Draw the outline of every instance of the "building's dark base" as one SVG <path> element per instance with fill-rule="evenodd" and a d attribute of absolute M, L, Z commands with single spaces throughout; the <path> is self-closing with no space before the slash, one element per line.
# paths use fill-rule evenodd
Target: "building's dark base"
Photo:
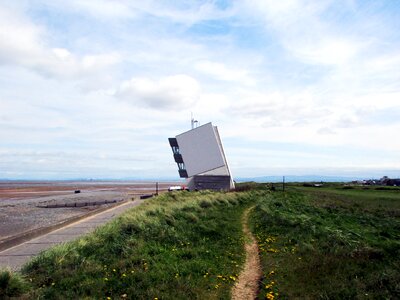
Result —
<path fill-rule="evenodd" d="M 231 180 L 230 176 L 225 176 L 203 175 L 194 175 L 189 181 L 188 186 L 189 190 L 193 191 L 200 190 L 206 190 L 225 191 L 229 191 L 231 187 Z"/>

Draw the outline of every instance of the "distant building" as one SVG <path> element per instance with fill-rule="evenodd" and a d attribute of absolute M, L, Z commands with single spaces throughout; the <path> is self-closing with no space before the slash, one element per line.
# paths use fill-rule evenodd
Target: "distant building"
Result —
<path fill-rule="evenodd" d="M 366 185 L 375 185 L 392 186 L 400 186 L 400 179 L 392 179 L 387 176 L 384 176 L 380 179 L 373 179 L 365 180 L 364 183 Z"/>
<path fill-rule="evenodd" d="M 388 176 L 384 176 L 379 180 L 379 184 L 382 185 L 387 185 L 387 184 L 390 179 Z"/>
<path fill-rule="evenodd" d="M 386 183 L 386 185 L 391 186 L 400 186 L 400 179 L 388 179 Z"/>
<path fill-rule="evenodd" d="M 177 164 L 179 174 L 181 178 L 187 178 L 189 190 L 201 190 L 205 189 L 216 190 L 229 190 L 235 188 L 224 152 L 222 144 L 217 127 L 212 125 L 212 123 L 208 123 L 180 134 L 173 138 L 169 138 L 169 143 L 173 153 L 174 159 Z"/>

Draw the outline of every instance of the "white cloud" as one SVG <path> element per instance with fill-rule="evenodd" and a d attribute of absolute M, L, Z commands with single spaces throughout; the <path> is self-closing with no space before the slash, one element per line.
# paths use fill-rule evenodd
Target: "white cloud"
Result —
<path fill-rule="evenodd" d="M 245 2 L 245 10 L 262 21 L 267 31 L 275 32 L 277 39 L 285 49 L 289 53 L 304 63 L 330 65 L 334 66 L 348 63 L 360 50 L 365 42 L 360 41 L 352 35 L 352 30 L 345 34 L 343 31 L 338 32 L 332 24 L 322 16 L 329 9 L 332 4 L 331 0 L 316 1 L 300 0 L 274 1 L 270 0 L 249 0 Z"/>
<path fill-rule="evenodd" d="M 161 3 L 163 2 L 156 1 L 152 1 L 144 10 L 148 13 L 161 18 L 167 18 L 174 22 L 185 24 L 188 26 L 201 22 L 209 20 L 220 20 L 226 18 L 232 17 L 235 12 L 234 8 L 221 9 L 217 8 L 214 1 L 194 2 L 190 3 L 188 2 L 183 4 L 167 5 Z"/>
<path fill-rule="evenodd" d="M 30 59 L 39 60 L 43 50 L 40 40 L 40 36 L 44 33 L 44 29 L 34 25 L 21 15 L 5 7 L 0 7 L 0 63 L 6 64 L 7 63 L 13 63 L 18 62 L 28 64 Z"/>
<path fill-rule="evenodd" d="M 157 80 L 153 80 L 148 78 L 136 77 L 122 83 L 116 93 L 116 96 L 128 100 L 132 103 L 142 106 L 159 110 L 167 110 L 187 108 L 193 106 L 200 95 L 200 85 L 195 79 L 187 75 L 182 74 L 164 77 Z"/>
<path fill-rule="evenodd" d="M 46 57 L 41 57 L 40 61 L 31 64 L 29 67 L 47 76 L 51 77 L 71 79 L 76 79 L 97 75 L 97 72 L 101 71 L 105 72 L 108 68 L 113 66 L 120 62 L 121 58 L 119 54 L 113 53 L 90 55 L 85 55 L 78 57 L 66 49 L 62 48 L 52 48 L 48 54 L 47 49 L 43 54 L 47 53 Z"/>
<path fill-rule="evenodd" d="M 62 1 L 64 5 L 75 11 L 75 13 L 80 13 L 84 12 L 89 15 L 96 18 L 103 18 L 107 19 L 120 18 L 130 18 L 135 16 L 134 12 L 131 8 L 128 1 L 120 1 L 98 0 L 87 0 L 83 1 L 77 0 L 72 0 L 68 1 Z M 52 1 L 51 0 L 50 5 Z"/>
<path fill-rule="evenodd" d="M 316 40 L 312 43 L 308 44 L 302 44 L 297 41 L 293 44 L 290 42 L 287 48 L 291 47 L 295 55 L 301 59 L 307 62 L 311 63 L 329 65 L 342 65 L 348 63 L 351 59 L 355 57 L 360 46 L 353 41 L 334 37 L 328 38 L 321 38 L 321 40 Z"/>
<path fill-rule="evenodd" d="M 47 6 L 51 6 L 54 9 L 60 9 L 69 11 L 78 14 L 88 16 L 92 18 L 106 22 L 140 18 L 142 16 L 150 16 L 171 22 L 190 26 L 199 22 L 210 20 L 218 20 L 231 17 L 234 13 L 234 10 L 229 8 L 225 9 L 219 9 L 214 1 L 190 2 L 181 3 L 177 2 L 173 2 L 165 3 L 161 1 L 150 0 L 146 1 L 137 1 L 121 0 L 117 1 L 101 0 L 88 0 L 82 1 L 78 0 L 62 1 L 62 2 L 51 0 L 39 0 Z"/>
<path fill-rule="evenodd" d="M 47 34 L 44 28 L 33 23 L 27 18 L 17 12 L 4 7 L 0 7 L 0 64 L 7 65 L 18 65 L 50 77 L 75 79 L 89 75 L 95 75 L 99 70 L 107 68 L 116 64 L 120 61 L 120 56 L 118 53 L 92 54 L 79 56 L 75 55 L 65 48 L 59 47 L 51 47 L 46 39 Z"/>
<path fill-rule="evenodd" d="M 208 75 L 218 80 L 225 81 L 231 81 L 238 82 L 244 85 L 255 85 L 255 80 L 250 77 L 247 71 L 243 70 L 230 68 L 223 64 L 218 62 L 214 62 L 206 60 L 198 62 L 194 65 L 195 69 Z"/>
<path fill-rule="evenodd" d="M 276 1 L 264 0 L 229 1 L 225 4 L 217 1 L 187 2 L 79 0 L 65 1 L 40 0 L 0 6 L 0 137 L 6 144 L 0 148 L 9 154 L 2 168 L 17 172 L 25 166 L 13 167 L 13 162 L 21 158 L 32 173 L 40 166 L 53 172 L 67 167 L 63 160 L 76 162 L 83 174 L 122 170 L 125 174 L 134 173 L 175 176 L 176 172 L 166 138 L 189 129 L 191 110 L 202 124 L 211 120 L 218 125 L 231 163 L 238 170 L 243 167 L 268 171 L 270 166 L 281 167 L 328 166 L 332 164 L 378 166 L 380 161 L 386 166 L 399 161 L 400 146 L 393 137 L 400 128 L 395 113 L 399 111 L 400 67 L 398 34 L 380 34 L 389 31 L 392 23 L 378 15 L 370 26 L 372 10 L 357 10 L 357 18 L 350 17 L 361 3 L 348 6 L 347 2 L 299 0 Z M 319 147 L 340 149 L 353 146 L 353 151 L 373 151 L 358 162 L 346 151 L 325 155 L 318 152 Z M 150 159 L 140 164 L 144 152 Z M 385 162 L 378 154 L 385 151 Z"/>

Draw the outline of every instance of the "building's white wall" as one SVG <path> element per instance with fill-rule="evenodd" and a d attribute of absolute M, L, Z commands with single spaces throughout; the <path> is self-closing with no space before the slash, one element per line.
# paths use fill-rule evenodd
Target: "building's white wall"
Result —
<path fill-rule="evenodd" d="M 214 129 L 211 123 L 206 124 L 176 136 L 180 151 L 184 161 L 187 172 L 189 177 L 206 172 L 210 170 L 216 169 L 225 165 L 225 161 L 219 145 L 218 139 L 214 131 Z"/>
<path fill-rule="evenodd" d="M 222 176 L 230 176 L 228 169 L 226 166 L 221 166 L 223 167 L 220 167 L 197 175 L 205 175 Z"/>
<path fill-rule="evenodd" d="M 230 189 L 235 189 L 235 186 L 232 175 L 230 171 L 229 166 L 227 161 L 222 143 L 217 126 L 214 126 L 214 131 L 217 138 L 217 141 L 220 148 L 220 150 L 222 154 L 225 166 L 224 167 L 226 170 L 227 175 L 231 176 L 230 177 Z"/>

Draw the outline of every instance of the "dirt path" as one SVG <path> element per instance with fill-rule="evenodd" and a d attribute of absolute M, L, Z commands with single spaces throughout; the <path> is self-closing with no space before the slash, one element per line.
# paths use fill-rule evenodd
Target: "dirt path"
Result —
<path fill-rule="evenodd" d="M 245 245 L 246 257 L 244 268 L 240 274 L 237 282 L 234 286 L 232 290 L 232 300 L 244 300 L 249 299 L 253 300 L 256 299 L 259 286 L 259 281 L 262 275 L 258 247 L 257 243 L 255 238 L 249 229 L 248 224 L 248 216 L 250 212 L 254 207 L 254 206 L 245 211 L 242 217 L 243 230 L 245 237 L 246 241 Z"/>

